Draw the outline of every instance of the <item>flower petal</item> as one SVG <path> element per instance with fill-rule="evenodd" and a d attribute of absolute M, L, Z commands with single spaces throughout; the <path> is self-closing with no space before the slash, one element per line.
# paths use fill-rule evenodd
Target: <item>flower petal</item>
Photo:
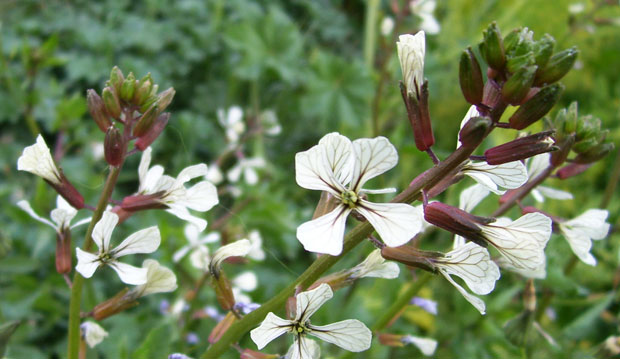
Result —
<path fill-rule="evenodd" d="M 114 258 L 116 258 L 130 254 L 139 253 L 152 253 L 159 247 L 161 240 L 161 236 L 157 226 L 153 226 L 134 233 L 128 237 L 115 248 L 111 253 Z"/>
<path fill-rule="evenodd" d="M 168 204 L 169 209 L 166 209 L 166 212 L 170 213 L 181 219 L 186 221 L 197 227 L 201 233 L 205 229 L 207 225 L 207 221 L 191 214 L 187 208 L 181 204 L 182 205 L 172 204 Z"/>
<path fill-rule="evenodd" d="M 116 261 L 112 261 L 107 264 L 119 275 L 122 282 L 132 285 L 141 285 L 147 283 L 147 272 L 148 272 L 146 268 L 140 268 L 127 264 Z"/>
<path fill-rule="evenodd" d="M 461 192 L 459 199 L 459 208 L 467 212 L 471 212 L 483 199 L 487 197 L 490 192 L 487 187 L 480 184 L 477 184 L 467 188 Z"/>
<path fill-rule="evenodd" d="M 579 216 L 571 220 L 561 223 L 561 228 L 564 233 L 579 234 L 597 240 L 605 238 L 609 232 L 610 224 L 606 222 L 608 215 L 608 211 L 599 209 L 590 209 Z"/>
<path fill-rule="evenodd" d="M 344 185 L 348 184 L 350 181 L 353 168 L 353 150 L 351 141 L 347 137 L 343 136 L 336 132 L 325 135 L 319 142 L 319 145 L 325 147 L 325 152 L 327 156 L 327 162 L 337 180 Z"/>
<path fill-rule="evenodd" d="M 284 358 L 287 359 L 314 359 L 320 357 L 320 346 L 314 341 L 304 336 L 296 336 L 294 342 L 289 349 L 286 354 Z"/>
<path fill-rule="evenodd" d="M 251 247 L 250 241 L 246 239 L 242 239 L 221 247 L 215 251 L 211 260 L 210 267 L 219 269 L 223 261 L 230 257 L 237 256 L 242 257 L 248 254 Z"/>
<path fill-rule="evenodd" d="M 118 214 L 106 210 L 102 215 L 101 219 L 95 224 L 92 235 L 93 240 L 100 249 L 100 253 L 109 251 L 110 241 L 112 233 L 119 220 Z"/>
<path fill-rule="evenodd" d="M 76 271 L 80 273 L 83 277 L 88 278 L 92 277 L 94 273 L 99 266 L 100 263 L 97 255 L 84 251 L 79 248 L 76 248 L 76 255 L 78 262 L 76 266 Z"/>
<path fill-rule="evenodd" d="M 91 321 L 86 321 L 79 326 L 82 332 L 82 336 L 90 348 L 94 348 L 97 345 L 102 342 L 104 338 L 108 336 L 108 333 L 100 326 L 96 323 Z"/>
<path fill-rule="evenodd" d="M 346 350 L 353 352 L 358 352 L 366 350 L 370 347 L 372 336 L 371 332 L 364 323 L 354 319 L 350 319 L 322 326 L 309 325 L 310 334 L 322 340 L 336 345 Z"/>
<path fill-rule="evenodd" d="M 407 34 L 400 35 L 397 43 L 397 51 L 403 77 L 403 81 L 409 94 L 416 94 L 418 88 L 422 85 L 423 77 L 425 50 L 425 35 L 424 31 L 418 31 L 415 35 Z"/>
<path fill-rule="evenodd" d="M 451 278 L 450 275 L 441 270 L 439 272 L 462 294 L 465 299 L 469 302 L 483 315 L 485 314 L 486 308 L 484 301 L 468 292 Z"/>
<path fill-rule="evenodd" d="M 208 168 L 206 164 L 203 163 L 195 165 L 189 166 L 183 169 L 178 175 L 176 179 L 174 187 L 178 187 L 181 186 L 188 181 L 197 177 L 204 176 L 208 174 Z"/>
<path fill-rule="evenodd" d="M 552 199 L 561 200 L 568 200 L 573 199 L 573 195 L 569 192 L 560 190 L 554 188 L 543 186 L 537 186 L 536 189 L 537 190 L 545 197 Z"/>
<path fill-rule="evenodd" d="M 355 155 L 354 167 L 349 188 L 358 193 L 367 181 L 393 168 L 398 163 L 398 154 L 396 148 L 391 144 L 387 138 L 380 136 L 372 139 L 364 138 L 353 141 L 353 151 Z"/>
<path fill-rule="evenodd" d="M 482 185 L 486 186 L 491 191 L 498 194 L 503 194 L 503 191 L 498 190 L 498 187 L 509 189 L 517 188 L 524 184 L 528 179 L 526 168 L 519 160 L 498 165 L 490 165 L 485 162 L 470 162 L 463 168 L 462 173 L 469 176 Z"/>
<path fill-rule="evenodd" d="M 260 350 L 266 346 L 269 342 L 286 333 L 292 328 L 293 322 L 281 318 L 270 312 L 259 326 L 251 331 L 250 334 L 251 338 L 258 348 Z"/>
<path fill-rule="evenodd" d="M 437 341 L 429 338 L 424 338 L 410 335 L 406 335 L 402 340 L 403 343 L 412 344 L 416 346 L 425 356 L 429 356 L 433 355 L 437 347 Z"/>
<path fill-rule="evenodd" d="M 550 153 L 545 153 L 534 156 L 527 160 L 528 164 L 528 173 L 531 179 L 534 179 L 547 168 L 550 164 Z"/>
<path fill-rule="evenodd" d="M 197 183 L 188 189 L 187 190 L 186 195 L 182 202 L 177 203 L 182 204 L 191 209 L 202 212 L 209 210 L 214 206 L 219 203 L 216 187 L 211 183 L 207 181 L 202 181 Z"/>
<path fill-rule="evenodd" d="M 49 150 L 42 136 L 39 134 L 36 139 L 36 143 L 23 149 L 22 155 L 18 158 L 17 165 L 17 170 L 27 171 L 43 178 L 54 184 L 60 184 L 61 182 L 59 170 L 56 166 Z"/>
<path fill-rule="evenodd" d="M 400 203 L 374 203 L 363 200 L 361 200 L 356 210 L 370 222 L 378 233 L 387 246 L 394 247 L 400 246 L 410 241 L 414 236 L 420 232 L 422 225 L 422 221 L 419 211 L 411 205 Z"/>
<path fill-rule="evenodd" d="M 232 281 L 233 285 L 238 288 L 246 292 L 252 291 L 256 289 L 258 285 L 258 279 L 255 273 L 250 271 L 245 271 L 235 277 Z"/>
<path fill-rule="evenodd" d="M 307 251 L 319 253 L 324 253 L 332 255 L 339 255 L 342 251 L 343 241 L 346 219 L 352 209 L 340 204 L 332 211 L 320 217 L 302 224 L 298 227 L 296 232 L 297 238 L 302 244 Z"/>
<path fill-rule="evenodd" d="M 463 279 L 472 292 L 483 295 L 490 293 L 495 288 L 495 283 L 500 277 L 500 272 L 498 267 L 491 259 L 488 250 L 472 242 L 469 242 L 464 245 L 453 250 L 447 253 L 444 257 L 436 259 L 435 265 L 447 275 L 456 275 Z"/>
<path fill-rule="evenodd" d="M 174 273 L 169 269 L 160 265 L 156 260 L 148 259 L 143 262 L 142 267 L 147 269 L 147 279 L 146 283 L 141 285 L 134 290 L 142 296 L 150 294 L 174 291 L 177 287 L 177 279 Z"/>
<path fill-rule="evenodd" d="M 351 269 L 351 277 L 356 278 L 369 277 L 373 277 L 390 279 L 397 278 L 400 272 L 400 270 L 397 264 L 393 262 L 386 262 L 384 258 L 381 255 L 380 249 L 376 249 L 368 255 L 366 259 L 363 262 Z"/>
<path fill-rule="evenodd" d="M 295 320 L 296 322 L 305 323 L 314 312 L 327 301 L 333 297 L 333 293 L 331 288 L 327 283 L 323 283 L 314 289 L 300 293 L 296 296 L 296 313 Z"/>
<path fill-rule="evenodd" d="M 211 259 L 209 255 L 209 249 L 205 246 L 199 246 L 194 249 L 190 255 L 190 262 L 194 268 L 198 269 L 202 271 L 208 271 Z"/>
<path fill-rule="evenodd" d="M 41 217 L 38 215 L 36 213 L 32 208 L 28 201 L 24 200 L 21 200 L 15 204 L 27 213 L 34 219 L 49 226 L 53 228 L 57 231 L 59 231 L 58 227 L 53 223 L 45 218 Z"/>
<path fill-rule="evenodd" d="M 172 258 L 174 263 L 175 263 L 179 262 L 182 258 L 186 256 L 188 252 L 192 249 L 192 247 L 188 245 L 182 247 L 174 253 Z"/>
<path fill-rule="evenodd" d="M 303 188 L 330 192 L 332 194 L 337 197 L 345 190 L 344 185 L 337 180 L 329 162 L 327 152 L 324 146 L 320 145 L 316 145 L 306 151 L 297 153 L 295 159 L 296 182 Z"/>

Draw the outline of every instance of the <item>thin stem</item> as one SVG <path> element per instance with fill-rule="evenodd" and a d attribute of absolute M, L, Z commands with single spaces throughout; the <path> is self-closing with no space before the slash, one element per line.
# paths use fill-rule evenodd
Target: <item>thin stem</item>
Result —
<path fill-rule="evenodd" d="M 499 208 L 492 214 L 493 217 L 497 217 L 507 212 L 513 206 L 527 195 L 537 186 L 549 177 L 553 171 L 555 167 L 549 166 L 535 178 L 533 180 L 514 190 L 515 191 L 507 201 L 501 204 Z"/>
<path fill-rule="evenodd" d="M 604 195 L 600 205 L 601 208 L 605 209 L 609 204 L 617 185 L 620 178 L 620 151 L 616 151 L 616 160 L 614 164 L 613 172 L 612 173 L 605 189 Z"/>
<path fill-rule="evenodd" d="M 376 40 L 376 29 L 378 12 L 379 4 L 380 4 L 379 0 L 367 0 L 365 23 L 364 44 L 364 60 L 366 65 L 368 69 L 372 69 L 374 60 L 374 56 Z"/>
<path fill-rule="evenodd" d="M 71 289 L 70 305 L 69 310 L 68 349 L 68 359 L 78 359 L 80 342 L 80 313 L 82 289 L 84 282 L 84 278 L 77 271 L 74 275 L 73 285 Z M 107 178 L 101 195 L 86 233 L 83 247 L 85 251 L 89 251 L 93 243 L 92 234 L 95 225 L 101 218 L 116 184 L 121 167 L 110 166 L 110 171 Z"/>

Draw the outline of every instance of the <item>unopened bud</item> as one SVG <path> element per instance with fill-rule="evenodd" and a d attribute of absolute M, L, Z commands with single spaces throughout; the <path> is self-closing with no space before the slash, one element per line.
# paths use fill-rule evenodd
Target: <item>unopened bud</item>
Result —
<path fill-rule="evenodd" d="M 106 87 L 102 92 L 102 96 L 106 109 L 107 113 L 111 115 L 114 119 L 120 119 L 121 109 L 120 103 L 115 91 L 110 87 Z"/>
<path fill-rule="evenodd" d="M 380 343 L 381 344 L 387 346 L 396 347 L 400 347 L 404 346 L 404 344 L 402 340 L 404 336 L 402 335 L 392 334 L 386 333 L 382 333 L 378 335 L 378 339 Z"/>
<path fill-rule="evenodd" d="M 157 105 L 153 105 L 142 115 L 133 129 L 133 136 L 140 137 L 146 134 L 154 124 L 160 112 Z"/>
<path fill-rule="evenodd" d="M 123 82 L 120 91 L 119 90 L 120 97 L 122 100 L 128 102 L 132 100 L 136 89 L 136 80 L 132 72 L 127 77 Z"/>
<path fill-rule="evenodd" d="M 526 52 L 528 53 L 517 56 L 511 57 L 507 60 L 506 66 L 506 70 L 510 73 L 515 73 L 522 69 L 523 67 L 527 67 L 535 65 L 535 58 L 533 52 Z"/>
<path fill-rule="evenodd" d="M 151 145 L 159 136 L 166 126 L 170 117 L 170 113 L 163 113 L 157 117 L 157 119 L 155 122 L 150 128 L 147 133 L 140 137 L 135 141 L 135 146 L 138 150 L 143 151 Z"/>
<path fill-rule="evenodd" d="M 483 33 L 483 41 L 480 45 L 480 51 L 487 64 L 492 68 L 496 70 L 502 70 L 505 64 L 506 60 L 503 44 L 503 42 L 500 31 L 495 22 L 493 22 Z"/>
<path fill-rule="evenodd" d="M 274 354 L 267 354 L 256 351 L 255 351 L 248 349 L 244 349 L 240 354 L 240 359 L 275 359 L 280 358 L 280 355 Z"/>
<path fill-rule="evenodd" d="M 554 84 L 543 88 L 531 98 L 521 105 L 513 115 L 509 118 L 510 127 L 518 130 L 522 130 L 540 119 L 546 114 L 548 113 L 558 100 L 564 88 L 564 86 L 560 84 Z"/>
<path fill-rule="evenodd" d="M 601 159 L 611 152 L 615 147 L 613 143 L 601 143 L 588 151 L 584 153 L 580 153 L 575 157 L 574 162 L 580 164 L 587 164 L 595 162 Z"/>
<path fill-rule="evenodd" d="M 575 101 L 570 104 L 566 113 L 566 117 L 563 124 L 563 133 L 568 134 L 576 133 L 577 129 L 578 121 L 578 105 L 576 101 Z"/>
<path fill-rule="evenodd" d="M 565 162 L 568 157 L 572 147 L 574 143 L 574 135 L 570 135 L 563 138 L 556 143 L 559 149 L 551 154 L 550 158 L 550 162 L 551 166 L 556 167 L 560 166 Z"/>
<path fill-rule="evenodd" d="M 576 47 L 574 47 L 555 54 L 550 58 L 545 68 L 538 73 L 534 82 L 535 87 L 556 82 L 566 75 L 573 67 L 579 52 Z"/>
<path fill-rule="evenodd" d="M 108 117 L 103 100 L 101 98 L 92 88 L 87 91 L 87 102 L 90 113 L 95 122 L 98 126 L 103 132 L 107 132 L 107 130 L 112 124 Z"/>
<path fill-rule="evenodd" d="M 550 136 L 555 132 L 551 130 L 538 133 L 533 135 L 522 137 L 504 144 L 489 149 L 484 152 L 487 164 L 497 165 L 509 162 L 517 161 L 532 157 L 539 154 L 557 150 L 558 146 L 554 146 L 554 140 Z"/>
<path fill-rule="evenodd" d="M 599 144 L 598 138 L 594 137 L 589 137 L 591 138 L 584 139 L 580 141 L 575 143 L 572 148 L 575 153 L 583 153 L 587 152 Z"/>
<path fill-rule="evenodd" d="M 133 307 L 139 304 L 133 296 L 127 295 L 129 290 L 128 288 L 125 288 L 122 290 L 113 297 L 95 306 L 91 313 L 92 316 L 95 320 L 99 321 L 106 318 Z"/>
<path fill-rule="evenodd" d="M 121 207 L 123 210 L 132 212 L 141 210 L 156 209 L 161 209 L 168 208 L 165 204 L 160 201 L 165 192 L 164 191 L 160 191 L 152 194 L 142 195 L 137 195 L 125 197 L 121 203 Z"/>
<path fill-rule="evenodd" d="M 116 91 L 120 91 L 123 83 L 124 81 L 124 76 L 121 70 L 116 66 L 114 66 L 111 71 L 109 80 L 110 84 Z"/>
<path fill-rule="evenodd" d="M 435 268 L 432 261 L 433 258 L 441 257 L 443 255 L 437 252 L 423 251 L 409 245 L 405 245 L 398 247 L 385 247 L 381 249 L 381 255 L 386 259 L 399 262 L 409 266 L 419 268 L 434 273 L 436 272 Z"/>
<path fill-rule="evenodd" d="M 479 225 L 489 224 L 495 221 L 495 219 L 475 216 L 458 208 L 439 202 L 432 202 L 425 206 L 424 211 L 424 219 L 431 224 L 455 234 L 459 235 L 480 245 L 486 247 L 487 243 Z"/>
<path fill-rule="evenodd" d="M 420 89 L 420 97 L 418 102 L 420 115 L 414 123 L 412 123 L 416 147 L 421 151 L 425 151 L 431 147 L 435 142 L 429 111 L 428 100 L 429 95 L 428 90 L 428 81 L 424 81 Z"/>
<path fill-rule="evenodd" d="M 481 142 L 484 138 L 492 124 L 492 122 L 489 118 L 485 117 L 471 117 L 468 121 L 459 132 L 459 140 L 463 146 L 470 148 L 476 148 Z"/>
<path fill-rule="evenodd" d="M 216 274 L 218 276 L 212 275 L 212 285 L 215 290 L 217 300 L 221 307 L 225 310 L 231 310 L 235 304 L 235 300 L 234 296 L 230 282 L 227 278 L 224 273 L 220 271 Z"/>
<path fill-rule="evenodd" d="M 548 34 L 545 34 L 541 39 L 535 42 L 533 48 L 535 59 L 535 63 L 539 69 L 543 69 L 548 63 L 552 55 L 555 44 L 554 38 Z"/>
<path fill-rule="evenodd" d="M 469 46 L 461 55 L 459 67 L 459 78 L 461 90 L 466 100 L 473 105 L 481 104 L 484 84 L 480 66 L 475 55 Z"/>
<path fill-rule="evenodd" d="M 168 88 L 168 89 L 159 94 L 157 102 L 156 102 L 160 112 L 162 112 L 168 107 L 172 100 L 175 94 L 175 90 L 172 88 Z"/>
<path fill-rule="evenodd" d="M 588 116 L 583 116 L 577 120 L 576 131 L 576 140 L 579 141 L 593 137 L 597 136 L 600 131 L 601 127 L 601 120 L 590 115 L 586 115 Z"/>
<path fill-rule="evenodd" d="M 521 68 L 510 77 L 503 86 L 501 91 L 503 100 L 512 105 L 519 105 L 524 100 L 531 88 L 537 68 L 537 66 L 528 66 Z"/>
<path fill-rule="evenodd" d="M 235 316 L 232 312 L 228 312 L 226 316 L 214 327 L 208 338 L 209 343 L 213 344 L 217 342 L 236 320 L 237 320 Z"/>
<path fill-rule="evenodd" d="M 46 182 L 52 186 L 71 206 L 77 209 L 81 209 L 84 208 L 84 198 L 80 193 L 69 181 L 61 171 L 60 176 L 61 174 L 60 183 L 53 183 L 46 180 Z"/>
<path fill-rule="evenodd" d="M 586 171 L 592 164 L 588 164 L 570 163 L 557 171 L 556 173 L 557 177 L 561 179 L 565 179 L 573 177 L 582 173 Z"/>
<path fill-rule="evenodd" d="M 104 142 L 104 153 L 106 161 L 109 164 L 116 167 L 122 164 L 124 159 L 125 151 L 126 146 L 124 141 L 123 136 L 119 130 L 115 126 L 110 126 L 106 134 Z"/>
<path fill-rule="evenodd" d="M 60 274 L 64 274 L 69 273 L 72 269 L 72 255 L 71 236 L 71 232 L 69 228 L 63 229 L 62 233 L 57 233 L 56 246 L 55 263 L 57 272 Z"/>
<path fill-rule="evenodd" d="M 137 105 L 142 106 L 151 96 L 152 83 L 150 80 L 146 80 L 143 82 L 139 83 L 135 92 L 134 97 L 134 103 Z M 155 99 L 153 99 L 154 103 Z"/>
<path fill-rule="evenodd" d="M 145 101 L 140 105 L 140 112 L 144 113 L 145 112 L 157 102 L 158 98 L 158 96 L 156 95 L 149 95 Z"/>

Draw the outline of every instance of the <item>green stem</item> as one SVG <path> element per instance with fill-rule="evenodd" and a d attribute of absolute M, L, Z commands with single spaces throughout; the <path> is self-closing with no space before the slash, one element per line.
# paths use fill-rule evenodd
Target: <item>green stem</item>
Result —
<path fill-rule="evenodd" d="M 368 69 L 372 69 L 373 65 L 377 31 L 376 30 L 378 11 L 379 4 L 380 4 L 379 0 L 367 0 L 365 23 L 364 44 L 364 60 L 366 65 Z"/>
<path fill-rule="evenodd" d="M 408 289 L 397 298 L 395 302 L 391 305 L 375 323 L 372 327 L 372 331 L 376 333 L 384 329 L 387 325 L 410 301 L 419 291 L 432 277 L 431 273 L 424 272 L 417 281 L 410 285 Z"/>
<path fill-rule="evenodd" d="M 68 348 L 68 359 L 78 359 L 80 342 L 80 314 L 82 290 L 84 279 L 77 271 L 74 275 L 73 284 L 71 291 L 69 313 Z M 95 224 L 100 220 L 115 186 L 121 167 L 116 167 L 110 166 L 110 171 L 107 178 L 101 195 L 86 233 L 83 247 L 85 251 L 89 251 L 93 243 L 92 234 Z"/>

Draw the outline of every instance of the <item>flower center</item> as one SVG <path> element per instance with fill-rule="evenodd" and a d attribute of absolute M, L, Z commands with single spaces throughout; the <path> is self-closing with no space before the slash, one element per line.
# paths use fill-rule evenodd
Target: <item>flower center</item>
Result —
<path fill-rule="evenodd" d="M 341 194 L 341 199 L 343 203 L 351 208 L 355 207 L 359 199 L 357 195 L 354 191 L 350 190 L 347 190 Z"/>
<path fill-rule="evenodd" d="M 107 252 L 106 252 L 99 254 L 99 259 L 101 262 L 101 263 L 105 264 L 111 261 L 112 260 L 112 256 Z"/>

